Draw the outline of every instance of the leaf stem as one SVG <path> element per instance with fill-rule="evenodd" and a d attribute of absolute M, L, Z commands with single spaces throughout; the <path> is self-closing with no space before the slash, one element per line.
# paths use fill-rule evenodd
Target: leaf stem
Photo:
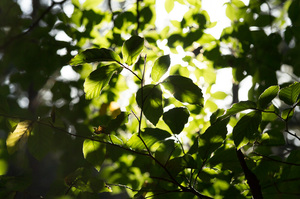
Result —
<path fill-rule="evenodd" d="M 142 79 L 128 67 L 125 65 L 118 61 L 116 61 L 120 66 L 126 69 L 132 73 L 134 75 L 141 81 L 142 81 Z"/>

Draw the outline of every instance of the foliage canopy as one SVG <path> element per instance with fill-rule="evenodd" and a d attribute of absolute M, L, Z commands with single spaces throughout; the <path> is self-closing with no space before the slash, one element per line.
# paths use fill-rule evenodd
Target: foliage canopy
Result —
<path fill-rule="evenodd" d="M 48 1 L 32 0 L 32 10 L 25 12 L 17 2 L 12 0 L 1 0 L 0 5 L 0 178 L 0 198 L 118 198 L 256 198 L 298 198 L 300 184 L 299 119 L 300 89 L 299 22 L 300 0 L 279 1 L 275 0 L 258 1 L 252 0 L 247 4 L 239 0 L 232 0 L 224 5 L 227 17 L 231 20 L 231 26 L 224 29 L 218 39 L 207 32 L 216 25 L 197 0 L 165 0 L 164 5 L 167 13 L 177 12 L 176 5 L 186 8 L 181 21 L 171 19 L 163 27 L 159 25 L 161 14 L 155 9 L 158 1 L 148 0 L 127 1 L 99 0 L 76 0 Z M 224 69 L 230 70 L 232 77 L 231 90 L 218 90 L 215 85 Z M 244 90 L 243 84 L 249 77 L 252 81 L 247 100 L 239 100 L 239 91 Z"/>

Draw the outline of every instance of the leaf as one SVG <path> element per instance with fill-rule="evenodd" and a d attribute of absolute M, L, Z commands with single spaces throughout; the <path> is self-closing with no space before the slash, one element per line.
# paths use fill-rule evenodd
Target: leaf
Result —
<path fill-rule="evenodd" d="M 98 49 L 96 48 L 92 49 L 88 49 L 80 53 L 73 58 L 69 63 L 69 64 L 74 66 L 86 63 L 97 62 L 120 62 L 120 58 L 116 53 L 111 50 L 103 48 Z"/>
<path fill-rule="evenodd" d="M 239 149 L 250 141 L 256 138 L 258 133 L 258 128 L 261 122 L 262 117 L 261 112 L 257 111 L 253 111 L 245 115 L 238 121 L 236 125 L 233 129 L 233 139 L 235 144 L 238 150 Z"/>
<path fill-rule="evenodd" d="M 162 56 L 157 59 L 156 60 L 154 64 L 151 72 L 151 76 L 153 80 L 153 81 L 158 82 L 163 75 L 167 72 L 169 67 L 170 67 L 170 55 L 165 55 L 163 56 Z"/>
<path fill-rule="evenodd" d="M 157 150 L 155 152 L 155 157 L 158 161 L 164 165 L 168 161 L 171 156 L 172 152 L 173 152 L 175 147 L 174 140 L 167 140 L 163 142 L 159 145 L 159 146 Z"/>
<path fill-rule="evenodd" d="M 227 125 L 229 121 L 229 118 L 227 118 L 227 119 L 219 121 L 213 124 L 208 128 L 206 130 L 200 137 L 199 143 L 198 154 L 201 158 L 203 160 L 209 158 L 214 151 L 221 146 L 224 141 L 226 137 L 227 131 Z"/>
<path fill-rule="evenodd" d="M 174 0 L 166 0 L 165 3 L 165 8 L 168 13 L 169 13 L 173 10 L 174 6 Z"/>
<path fill-rule="evenodd" d="M 262 109 L 263 109 L 267 108 L 269 104 L 277 95 L 279 90 L 279 86 L 271 86 L 268 88 L 259 96 L 258 101 L 258 107 Z"/>
<path fill-rule="evenodd" d="M 220 119 L 224 119 L 228 117 L 236 114 L 242 111 L 249 109 L 255 109 L 257 107 L 255 102 L 249 101 L 243 101 L 236 103 L 232 105 L 232 107 L 227 110 L 226 111 L 224 115 L 220 117 Z"/>
<path fill-rule="evenodd" d="M 145 86 L 141 89 L 139 89 L 136 95 L 136 100 L 140 108 L 142 108 L 145 116 L 153 125 L 156 125 L 159 119 L 163 113 L 162 100 L 162 93 L 161 88 L 157 85 L 150 84 Z M 142 97 L 143 95 L 143 101 L 142 99 L 141 101 Z"/>
<path fill-rule="evenodd" d="M 165 140 L 165 139 L 170 137 L 171 135 L 170 133 L 164 130 L 156 128 L 145 128 L 145 130 L 141 132 L 141 137 L 144 141 L 148 148 L 149 148 L 155 144 L 156 142 Z M 139 149 L 146 149 L 143 142 L 141 140 L 138 136 L 137 132 L 136 134 L 133 134 L 131 138 L 128 140 L 127 144 L 130 148 Z"/>
<path fill-rule="evenodd" d="M 134 64 L 137 60 L 139 56 L 143 49 L 144 45 L 144 39 L 138 36 L 133 35 L 130 39 L 129 39 L 125 41 L 122 48 L 123 60 L 129 66 Z"/>
<path fill-rule="evenodd" d="M 115 73 L 122 68 L 114 64 L 109 65 L 103 66 L 95 70 L 85 79 L 84 86 L 84 91 L 86 94 L 86 99 L 92 99 L 99 96 L 103 88 L 107 85 L 111 78 L 114 73 Z"/>
<path fill-rule="evenodd" d="M 162 83 L 165 88 L 171 92 L 176 99 L 182 102 L 186 102 L 190 104 L 194 104 L 198 105 L 203 106 L 203 101 L 204 101 L 201 89 L 196 85 L 193 83 L 191 79 L 181 76 L 175 75 L 174 75 L 167 77 Z"/>
<path fill-rule="evenodd" d="M 95 193 L 107 192 L 111 192 L 111 191 L 108 186 L 106 186 L 104 182 L 94 170 L 95 169 L 89 168 L 79 168 L 65 178 L 65 182 L 67 186 L 78 189 L 78 191 L 84 192 Z"/>
<path fill-rule="evenodd" d="M 211 94 L 211 98 L 212 97 L 215 99 L 220 99 L 220 100 L 224 99 L 228 96 L 225 92 L 219 91 L 216 92 Z"/>
<path fill-rule="evenodd" d="M 298 83 L 294 83 L 285 88 L 281 89 L 279 93 L 279 98 L 287 104 L 289 105 L 293 105 L 299 98 L 300 90 L 300 82 L 296 82 Z"/>
<path fill-rule="evenodd" d="M 29 150 L 32 155 L 38 160 L 40 160 L 48 154 L 52 148 L 53 133 L 51 129 L 50 128 L 46 128 L 44 125 L 38 124 L 33 128 L 33 129 L 30 136 L 29 135 L 28 146 Z M 49 120 L 50 122 L 50 117 Z"/>
<path fill-rule="evenodd" d="M 189 115 L 190 115 L 188 110 L 186 108 L 182 107 L 179 107 L 171 109 L 163 114 L 163 119 L 164 121 L 169 127 L 174 134 L 179 134 L 183 129 L 185 125 L 188 121 Z"/>
<path fill-rule="evenodd" d="M 128 114 L 124 113 L 126 112 L 121 112 L 116 118 L 111 120 L 111 122 L 110 120 L 106 129 L 107 133 L 109 133 L 113 131 L 115 131 L 123 124 L 127 122 L 128 118 Z"/>
<path fill-rule="evenodd" d="M 105 158 L 106 149 L 104 145 L 103 145 L 99 142 L 93 140 L 87 139 L 86 139 L 83 144 L 83 154 L 85 159 L 89 162 L 99 171 L 103 162 Z"/>
<path fill-rule="evenodd" d="M 24 144 L 24 142 L 29 135 L 31 131 L 33 128 L 33 123 L 35 122 L 28 120 L 24 120 L 26 121 L 19 122 L 16 127 L 14 131 L 9 134 L 7 139 L 6 141 L 7 149 L 9 154 L 12 154 L 19 148 Z"/>
<path fill-rule="evenodd" d="M 189 154 L 188 154 L 183 155 L 185 156 L 179 157 L 174 158 L 167 162 L 166 166 L 169 171 L 176 175 L 177 174 L 187 168 L 197 169 L 197 164 L 193 157 Z"/>

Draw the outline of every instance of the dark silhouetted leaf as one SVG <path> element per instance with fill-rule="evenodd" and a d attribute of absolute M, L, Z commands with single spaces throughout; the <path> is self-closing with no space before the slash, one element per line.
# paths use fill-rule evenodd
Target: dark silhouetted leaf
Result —
<path fill-rule="evenodd" d="M 141 89 L 138 90 L 136 97 L 137 102 L 140 108 L 141 107 L 143 102 L 143 112 L 146 117 L 152 124 L 156 125 L 159 119 L 163 113 L 162 100 L 162 93 L 161 89 L 159 85 L 154 85 L 150 84 L 143 87 L 143 94 Z M 141 100 L 142 98 L 142 93 L 143 95 L 143 100 Z"/>
<path fill-rule="evenodd" d="M 122 48 L 123 60 L 127 65 L 132 65 L 136 62 L 139 57 L 139 56 L 143 49 L 144 45 L 144 39 L 138 36 L 132 36 L 131 38 L 125 41 Z"/>
<path fill-rule="evenodd" d="M 191 79 L 181 76 L 176 75 L 172 75 L 165 79 L 162 84 L 165 88 L 171 92 L 176 99 L 182 102 L 186 102 L 190 104 L 194 104 L 198 105 L 203 106 L 203 97 L 201 89 L 196 85 L 193 83 Z"/>
<path fill-rule="evenodd" d="M 250 141 L 255 139 L 257 137 L 258 133 L 258 128 L 262 119 L 261 112 L 257 111 L 253 111 L 245 115 L 241 118 L 233 129 L 233 136 L 234 142 L 238 150 L 239 149 Z"/>
<path fill-rule="evenodd" d="M 178 134 L 183 130 L 184 126 L 188 121 L 189 115 L 190 115 L 188 110 L 186 108 L 182 107 L 179 107 L 171 109 L 163 114 L 163 119 L 164 121 L 169 127 L 174 134 Z"/>
<path fill-rule="evenodd" d="M 112 62 L 117 61 L 115 62 L 120 62 L 120 58 L 116 53 L 111 50 L 103 48 L 99 49 L 93 48 L 95 49 L 88 49 L 82 52 L 77 55 L 71 60 L 69 64 L 74 66 L 86 63 L 97 62 Z"/>

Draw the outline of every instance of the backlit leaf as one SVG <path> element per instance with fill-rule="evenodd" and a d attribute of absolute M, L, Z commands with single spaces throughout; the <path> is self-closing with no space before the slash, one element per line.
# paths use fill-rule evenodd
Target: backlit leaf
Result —
<path fill-rule="evenodd" d="M 258 128 L 260 124 L 262 117 L 261 112 L 257 111 L 253 111 L 245 115 L 241 118 L 233 129 L 233 136 L 234 142 L 238 150 L 239 149 L 250 141 L 255 139 L 257 137 L 258 133 Z"/>
<path fill-rule="evenodd" d="M 198 154 L 201 158 L 202 159 L 207 159 L 211 154 L 213 152 L 218 148 L 221 146 L 225 139 L 227 132 L 227 125 L 229 121 L 229 118 L 226 119 L 213 124 L 208 128 L 206 130 L 200 137 L 199 143 Z"/>
<path fill-rule="evenodd" d="M 144 39 L 138 36 L 132 36 L 131 38 L 125 41 L 122 48 L 123 60 L 128 66 L 132 65 L 136 62 L 139 57 L 139 56 L 143 49 L 144 45 Z"/>
<path fill-rule="evenodd" d="M 145 128 L 145 130 L 141 132 L 141 137 L 144 141 L 148 148 L 149 148 L 155 143 L 159 141 L 162 141 L 171 136 L 172 135 L 168 132 L 164 130 L 156 128 Z M 136 134 L 133 134 L 131 138 L 128 140 L 127 145 L 132 148 L 137 149 L 146 149 L 144 144 L 138 136 L 137 132 Z"/>
<path fill-rule="evenodd" d="M 146 117 L 152 124 L 156 125 L 159 119 L 163 113 L 162 100 L 162 93 L 161 89 L 159 85 L 154 85 L 150 84 L 143 87 L 143 91 L 142 93 L 142 89 L 139 89 L 136 96 L 137 104 L 138 102 L 139 107 L 143 107 L 143 112 Z M 142 101 L 142 97 L 143 95 L 143 99 Z"/>
<path fill-rule="evenodd" d="M 103 66 L 95 70 L 85 79 L 84 86 L 84 91 L 86 94 L 86 99 L 91 99 L 100 96 L 100 94 L 103 88 L 107 85 L 113 74 L 122 69 L 122 68 L 117 65 L 113 64 L 109 65 Z"/>
<path fill-rule="evenodd" d="M 186 102 L 190 104 L 194 104 L 198 105 L 203 106 L 203 101 L 204 101 L 201 89 L 196 85 L 192 82 L 192 80 L 186 77 L 176 75 L 172 75 L 165 79 L 162 84 L 165 88 L 171 92 L 176 99 L 182 102 Z"/>
<path fill-rule="evenodd" d="M 249 101 L 243 101 L 236 103 L 232 105 L 232 107 L 227 110 L 226 111 L 224 115 L 220 117 L 220 119 L 224 119 L 228 117 L 236 114 L 242 111 L 250 109 L 255 109 L 257 107 L 255 102 Z"/>
<path fill-rule="evenodd" d="M 165 8 L 168 13 L 169 13 L 173 10 L 174 6 L 174 0 L 166 0 L 165 3 Z"/>
<path fill-rule="evenodd" d="M 77 55 L 72 59 L 71 60 L 69 64 L 74 66 L 86 63 L 97 62 L 120 62 L 120 58 L 116 53 L 111 50 L 103 48 L 98 49 L 94 48 L 95 49 L 88 49 L 82 52 Z"/>
<path fill-rule="evenodd" d="M 166 73 L 170 65 L 170 57 L 169 55 L 165 55 L 160 57 L 155 61 L 155 62 L 151 72 L 151 78 L 154 80 L 152 81 L 158 82 L 162 76 Z"/>
<path fill-rule="evenodd" d="M 292 84 L 287 87 L 284 88 L 280 90 L 279 94 L 279 98 L 287 104 L 289 105 L 293 105 L 299 98 L 300 92 L 300 82 L 298 82 L 293 84 Z"/>
<path fill-rule="evenodd" d="M 171 109 L 163 114 L 163 119 L 164 121 L 169 127 L 174 134 L 178 134 L 183 130 L 184 126 L 188 121 L 189 115 L 190 115 L 187 109 L 183 107 L 179 107 Z"/>
<path fill-rule="evenodd" d="M 105 158 L 106 149 L 104 145 L 99 142 L 92 140 L 86 139 L 83 144 L 83 154 L 85 159 L 89 162 L 99 171 L 103 162 Z"/>
<path fill-rule="evenodd" d="M 258 102 L 258 107 L 262 109 L 263 109 L 267 108 L 269 104 L 277 95 L 279 90 L 279 86 L 271 86 L 265 90 L 259 97 Z"/>
<path fill-rule="evenodd" d="M 13 154 L 18 148 L 22 147 L 22 145 L 26 140 L 28 137 L 33 127 L 33 121 L 25 120 L 26 121 L 19 122 L 16 127 L 14 131 L 9 134 L 7 139 L 6 141 L 7 149 L 9 154 Z"/>

